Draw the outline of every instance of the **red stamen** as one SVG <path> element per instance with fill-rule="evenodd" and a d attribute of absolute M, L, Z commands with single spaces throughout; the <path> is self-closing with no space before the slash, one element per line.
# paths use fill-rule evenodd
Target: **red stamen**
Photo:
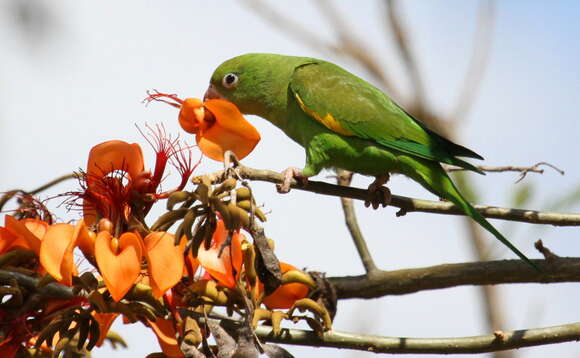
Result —
<path fill-rule="evenodd" d="M 166 103 L 177 108 L 181 108 L 181 105 L 185 102 L 179 98 L 176 94 L 168 94 L 162 93 L 154 89 L 154 94 L 149 91 L 146 92 L 148 96 L 143 100 L 143 103 L 148 104 L 152 102 L 153 101 L 157 101 Z M 175 102 L 171 102 L 167 100 L 161 98 L 164 98 L 162 97 L 168 98 L 174 101 Z"/>

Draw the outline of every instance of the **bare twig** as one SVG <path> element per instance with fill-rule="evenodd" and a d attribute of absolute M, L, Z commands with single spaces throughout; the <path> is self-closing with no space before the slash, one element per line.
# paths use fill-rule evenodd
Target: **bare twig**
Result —
<path fill-rule="evenodd" d="M 404 353 L 443 354 L 459 354 L 492 352 L 511 349 L 550 344 L 580 340 L 580 322 L 558 326 L 510 331 L 497 332 L 488 335 L 467 337 L 445 338 L 419 338 L 397 337 L 386 337 L 356 334 L 334 331 L 324 333 L 323 337 L 318 337 L 315 332 L 293 329 L 283 329 L 280 336 L 273 335 L 272 329 L 265 326 L 258 327 L 256 331 L 257 335 L 267 341 L 278 343 L 322 347 L 331 347 L 381 353 L 400 354 Z"/>
<path fill-rule="evenodd" d="M 439 289 L 467 285 L 486 285 L 520 283 L 541 283 L 580 282 L 580 258 L 557 258 L 549 262 L 542 259 L 531 260 L 543 271 L 540 273 L 521 260 L 504 260 L 468 263 L 446 264 L 421 268 L 406 269 L 390 271 L 379 271 L 371 277 L 366 275 L 337 277 L 329 277 L 328 280 L 336 287 L 338 299 L 362 298 L 366 299 L 382 297 L 386 295 L 403 295 L 425 290 Z"/>
<path fill-rule="evenodd" d="M 459 97 L 457 101 L 456 107 L 450 117 L 451 125 L 456 124 L 465 117 L 472 106 L 478 91 L 481 86 L 483 75 L 488 62 L 494 25 L 495 15 L 495 2 L 492 0 L 486 0 L 481 3 L 478 19 L 477 28 L 473 45 L 473 51 L 467 74 L 464 79 L 463 84 L 459 92 Z"/>
<path fill-rule="evenodd" d="M 580 214 L 572 214 L 508 208 L 475 205 L 475 207 L 484 217 L 535 224 L 545 224 L 557 226 L 580 226 Z M 451 215 L 464 215 L 463 211 L 450 202 L 424 200 L 395 195 L 393 195 L 390 205 L 401 209 L 404 213 L 415 212 L 424 212 Z M 309 181 L 307 186 L 303 187 L 293 180 L 291 187 L 297 189 L 325 195 L 350 198 L 365 201 L 368 197 L 368 190 L 336 185 L 315 181 Z M 261 169 L 256 169 L 240 165 L 237 169 L 241 176 L 247 179 L 270 182 L 276 184 L 283 183 L 284 176 L 277 172 Z M 223 179 L 223 170 L 207 175 L 215 184 Z M 201 178 L 193 176 L 192 181 L 196 184 Z"/>
<path fill-rule="evenodd" d="M 551 250 L 544 246 L 542 240 L 537 240 L 534 245 L 537 250 L 542 254 L 547 261 L 552 262 L 559 257 L 558 255 L 554 254 Z"/>
<path fill-rule="evenodd" d="M 565 172 L 554 165 L 550 163 L 546 162 L 539 162 L 529 167 L 515 166 L 508 165 L 506 166 L 499 166 L 495 167 L 485 166 L 475 166 L 479 169 L 486 172 L 517 172 L 521 173 L 516 182 L 517 183 L 524 179 L 529 172 L 544 174 L 544 169 L 540 168 L 542 166 L 547 166 L 558 172 L 560 174 L 564 176 Z M 466 169 L 464 168 L 443 164 L 444 169 L 448 172 L 465 171 Z"/>
<path fill-rule="evenodd" d="M 377 268 L 358 224 L 352 199 L 343 197 L 340 197 L 345 218 L 345 222 L 350 233 L 360 258 L 367 274 L 371 274 L 377 270 Z M 339 170 L 337 173 L 337 181 L 339 185 L 346 186 L 350 186 L 352 178 L 352 173 L 344 170 Z"/>
<path fill-rule="evenodd" d="M 11 190 L 5 193 L 0 199 L 0 210 L 2 210 L 3 206 L 13 197 L 19 193 L 23 193 L 33 195 L 37 194 L 47 189 L 64 181 L 77 178 L 76 173 L 70 173 L 57 178 L 31 191 L 27 191 L 20 189 Z"/>

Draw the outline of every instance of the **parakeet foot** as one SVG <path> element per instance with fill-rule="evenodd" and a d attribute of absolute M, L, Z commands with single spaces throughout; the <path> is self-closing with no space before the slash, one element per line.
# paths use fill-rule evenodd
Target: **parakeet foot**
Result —
<path fill-rule="evenodd" d="M 388 174 L 383 175 L 375 177 L 375 181 L 369 185 L 368 190 L 368 198 L 365 202 L 365 207 L 372 205 L 373 209 L 377 209 L 381 204 L 384 208 L 390 203 L 391 199 L 391 193 L 389 189 L 382 185 L 388 182 L 389 178 Z"/>
<path fill-rule="evenodd" d="M 300 169 L 293 167 L 289 167 L 281 173 L 284 175 L 284 180 L 282 184 L 278 184 L 276 185 L 278 193 L 288 193 L 290 190 L 292 179 L 297 180 L 302 186 L 306 186 L 308 182 L 308 177 L 302 175 L 302 171 Z"/>

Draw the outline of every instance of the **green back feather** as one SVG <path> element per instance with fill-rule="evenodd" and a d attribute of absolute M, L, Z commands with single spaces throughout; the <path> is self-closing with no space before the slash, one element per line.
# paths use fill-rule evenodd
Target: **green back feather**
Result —
<path fill-rule="evenodd" d="M 455 157 L 462 156 L 483 159 L 480 155 L 441 136 L 429 129 L 422 123 L 407 113 L 382 92 L 370 84 L 335 65 L 324 61 L 302 65 L 296 68 L 290 83 L 291 90 L 297 94 L 308 108 L 322 117 L 329 114 L 344 128 L 360 138 L 371 140 L 383 146 L 426 159 L 454 165 L 483 174 L 477 167 Z"/>

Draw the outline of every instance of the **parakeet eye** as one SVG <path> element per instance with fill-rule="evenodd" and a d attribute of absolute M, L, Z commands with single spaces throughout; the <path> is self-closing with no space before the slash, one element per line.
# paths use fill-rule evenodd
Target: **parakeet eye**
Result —
<path fill-rule="evenodd" d="M 233 73 L 229 73 L 225 75 L 222 80 L 222 85 L 227 88 L 232 88 L 236 86 L 238 82 L 239 78 L 237 74 Z"/>

